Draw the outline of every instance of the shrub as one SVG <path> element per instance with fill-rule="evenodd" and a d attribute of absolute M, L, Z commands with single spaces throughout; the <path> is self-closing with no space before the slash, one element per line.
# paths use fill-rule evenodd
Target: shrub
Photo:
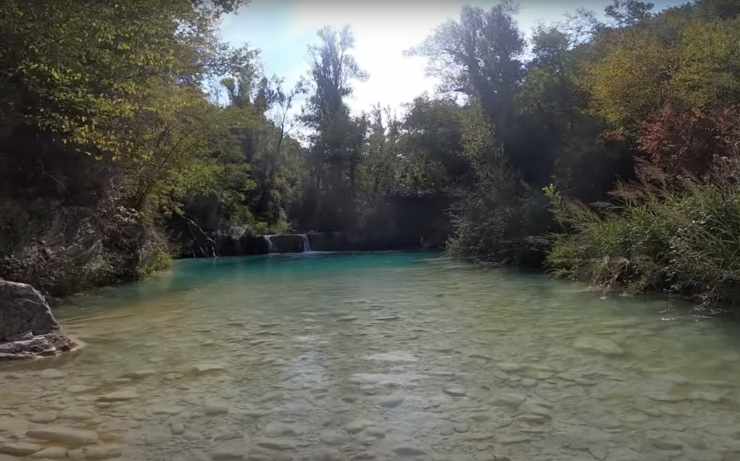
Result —
<path fill-rule="evenodd" d="M 529 266 L 539 266 L 543 262 L 548 243 L 542 236 L 549 232 L 552 219 L 545 196 L 526 187 L 503 166 L 481 181 L 474 190 L 467 192 L 452 210 L 452 218 L 454 233 L 447 243 L 448 250 L 452 255 L 460 257 L 470 257 L 489 262 Z"/>
<path fill-rule="evenodd" d="M 597 211 L 582 204 L 565 201 L 553 188 L 546 191 L 552 203 L 556 217 L 569 233 L 559 234 L 555 238 L 552 250 L 547 258 L 547 265 L 554 274 L 563 277 L 586 280 L 598 285 L 613 288 L 623 288 L 633 292 L 658 291 L 677 293 L 698 299 L 704 304 L 735 304 L 739 299 L 736 291 L 740 276 L 740 187 L 732 184 L 688 184 L 682 191 L 667 193 L 645 192 L 640 201 L 627 202 L 622 210 Z"/>

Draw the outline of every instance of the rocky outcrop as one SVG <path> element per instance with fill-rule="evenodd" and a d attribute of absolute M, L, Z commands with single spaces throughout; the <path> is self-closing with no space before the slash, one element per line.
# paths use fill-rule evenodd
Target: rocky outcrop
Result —
<path fill-rule="evenodd" d="M 11 282 L 0 279 L 0 360 L 30 358 L 40 356 L 53 355 L 60 352 L 71 350 L 74 345 L 72 341 L 61 334 L 59 325 L 54 317 L 48 304 L 41 293 L 28 284 Z"/>
<path fill-rule="evenodd" d="M 109 285 L 135 280 L 155 270 L 163 268 L 168 259 L 167 242 L 156 228 L 145 220 L 143 215 L 135 210 L 121 206 L 110 197 L 90 206 L 65 206 L 58 202 L 17 204 L 10 205 L 0 200 L 0 240 L 3 244 L 0 253 L 0 278 L 27 282 L 47 296 L 61 297 L 93 287 Z"/>

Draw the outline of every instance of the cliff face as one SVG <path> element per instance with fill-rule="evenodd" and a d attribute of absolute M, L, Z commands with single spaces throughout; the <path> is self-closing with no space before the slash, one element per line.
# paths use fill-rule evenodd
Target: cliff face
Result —
<path fill-rule="evenodd" d="M 146 224 L 135 211 L 116 205 L 114 201 L 106 200 L 91 206 L 73 206 L 50 202 L 34 202 L 4 201 L 1 206 L 5 215 L 13 217 L 0 232 L 4 250 L 0 254 L 0 277 L 10 280 L 32 284 L 44 293 L 53 296 L 63 296 L 88 288 L 134 280 L 155 268 L 166 258 L 167 246 L 154 227 Z"/>

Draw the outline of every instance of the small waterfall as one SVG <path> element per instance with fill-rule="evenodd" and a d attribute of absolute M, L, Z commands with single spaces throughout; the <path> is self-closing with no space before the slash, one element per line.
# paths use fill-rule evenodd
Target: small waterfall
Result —
<path fill-rule="evenodd" d="M 273 253 L 275 250 L 273 242 L 271 240 L 272 235 L 263 235 L 263 237 L 266 241 L 268 246 L 268 253 Z"/>
<path fill-rule="evenodd" d="M 303 251 L 306 252 L 312 252 L 310 242 L 308 237 L 307 234 L 300 234 L 303 240 Z"/>

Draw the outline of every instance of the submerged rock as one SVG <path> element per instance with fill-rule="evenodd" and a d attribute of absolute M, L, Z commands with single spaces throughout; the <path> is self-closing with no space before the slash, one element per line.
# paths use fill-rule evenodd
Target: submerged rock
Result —
<path fill-rule="evenodd" d="M 409 446 L 404 445 L 396 447 L 392 451 L 397 455 L 401 457 L 408 457 L 425 456 L 426 452 L 420 448 L 413 446 Z"/>
<path fill-rule="evenodd" d="M 0 453 L 5 454 L 17 456 L 26 456 L 31 455 L 41 450 L 43 447 L 39 445 L 28 443 L 8 443 L 6 444 L 0 444 Z"/>
<path fill-rule="evenodd" d="M 573 346 L 577 349 L 591 352 L 595 352 L 610 356 L 620 356 L 624 354 L 624 350 L 614 342 L 608 339 L 593 337 L 580 337 L 574 341 Z"/>
<path fill-rule="evenodd" d="M 68 456 L 68 452 L 66 448 L 60 447 L 50 447 L 42 450 L 31 455 L 31 458 L 42 459 L 66 459 Z"/>
<path fill-rule="evenodd" d="M 462 397 L 466 395 L 466 391 L 462 388 L 461 387 L 453 386 L 454 387 L 450 387 L 443 389 L 444 393 L 454 397 Z"/>
<path fill-rule="evenodd" d="M 25 359 L 51 355 L 70 350 L 74 347 L 74 343 L 59 332 L 60 327 L 43 295 L 30 285 L 26 284 L 7 281 L 0 279 L 0 360 Z"/>
<path fill-rule="evenodd" d="M 116 445 L 108 445 L 106 446 L 94 446 L 82 448 L 68 452 L 68 456 L 73 459 L 98 460 L 104 460 L 116 458 L 120 458 L 122 455 L 122 448 Z"/>
<path fill-rule="evenodd" d="M 92 431 L 61 427 L 46 427 L 27 431 L 27 435 L 32 438 L 46 441 L 59 443 L 70 446 L 77 446 L 94 444 L 98 442 L 98 434 Z"/>
<path fill-rule="evenodd" d="M 520 406 L 526 399 L 526 397 L 522 395 L 513 393 L 502 393 L 495 398 L 492 402 L 494 406 L 507 406 L 516 408 Z"/>

